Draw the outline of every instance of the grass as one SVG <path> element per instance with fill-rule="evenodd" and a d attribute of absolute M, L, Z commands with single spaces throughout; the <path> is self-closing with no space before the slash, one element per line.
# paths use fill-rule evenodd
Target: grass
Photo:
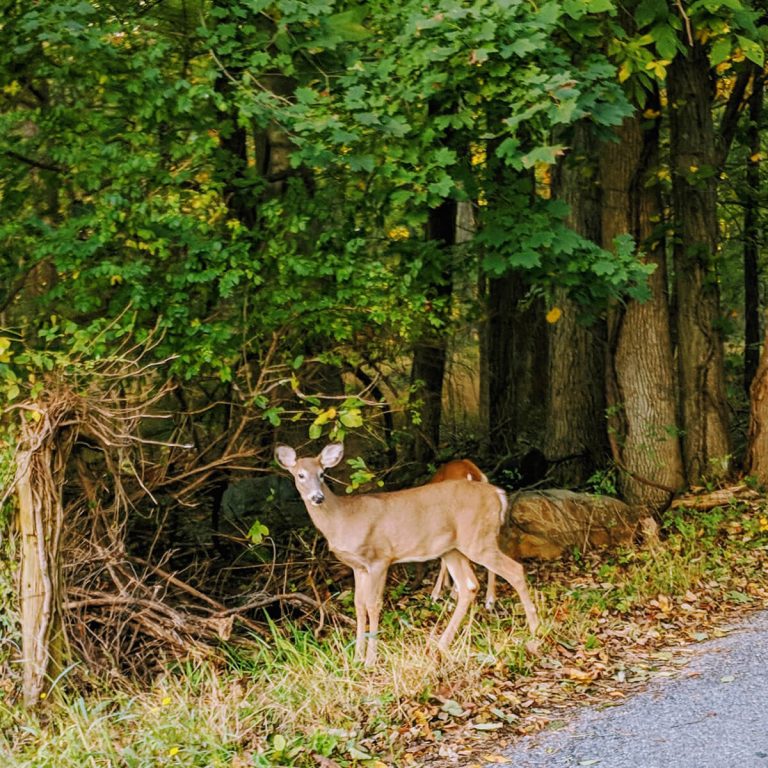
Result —
<path fill-rule="evenodd" d="M 420 765 L 441 753 L 469 765 L 478 749 L 488 754 L 501 739 L 556 723 L 575 698 L 596 701 L 620 698 L 664 662 L 663 646 L 713 635 L 717 622 L 745 609 L 768 606 L 768 521 L 761 512 L 730 508 L 708 514 L 669 519 L 661 549 L 594 554 L 528 568 L 544 626 L 541 655 L 533 657 L 525 652 L 526 631 L 518 600 L 508 593 L 494 615 L 478 609 L 462 628 L 448 658 L 437 658 L 430 632 L 444 626 L 449 608 L 434 604 L 423 594 L 397 596 L 386 614 L 377 667 L 368 671 L 353 663 L 352 632 L 331 632 L 317 640 L 309 629 L 288 625 L 272 626 L 272 640 L 224 649 L 222 663 L 191 661 L 171 666 L 151 687 L 89 680 L 88 692 L 79 693 L 74 682 L 82 673 L 62 682 L 39 712 L 27 712 L 17 705 L 10 681 L 0 681 L 0 764 L 9 768 L 47 768 L 184 766 L 198 768 L 271 766 Z"/>

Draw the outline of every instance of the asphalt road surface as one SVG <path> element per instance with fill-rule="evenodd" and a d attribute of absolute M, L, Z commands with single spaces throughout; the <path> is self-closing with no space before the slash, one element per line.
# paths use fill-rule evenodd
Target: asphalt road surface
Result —
<path fill-rule="evenodd" d="M 591 765 L 597 768 L 768 768 L 768 611 L 750 616 L 741 622 L 725 637 L 689 648 L 691 660 L 675 677 L 654 680 L 645 691 L 630 698 L 621 705 L 601 710 L 584 710 L 561 729 L 524 738 L 506 753 L 509 758 L 508 768 L 560 768 Z"/>

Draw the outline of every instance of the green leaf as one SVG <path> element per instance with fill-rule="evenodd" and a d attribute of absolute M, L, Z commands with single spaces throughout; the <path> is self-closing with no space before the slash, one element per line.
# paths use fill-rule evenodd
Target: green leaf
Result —
<path fill-rule="evenodd" d="M 247 532 L 247 538 L 255 545 L 261 544 L 265 536 L 269 536 L 269 528 L 256 519 Z"/>
<path fill-rule="evenodd" d="M 634 16 L 638 27 L 645 27 L 656 21 L 666 19 L 669 15 L 669 7 L 666 0 L 641 0 L 636 9 Z"/>
<path fill-rule="evenodd" d="M 675 29 L 667 23 L 661 23 L 654 26 L 650 33 L 654 41 L 657 50 L 662 59 L 672 60 L 682 47 L 680 43 Z"/>
<path fill-rule="evenodd" d="M 765 52 L 762 46 L 753 40 L 737 34 L 737 40 L 747 59 L 761 67 L 764 65 L 765 57 Z"/>
<path fill-rule="evenodd" d="M 553 145 L 551 146 L 544 146 L 535 148 L 522 157 L 522 163 L 525 168 L 530 168 L 534 166 L 538 163 L 543 163 L 548 165 L 552 165 L 556 162 L 557 158 L 563 154 L 565 148 L 561 145 Z"/>
<path fill-rule="evenodd" d="M 348 428 L 360 428 L 363 424 L 362 412 L 358 409 L 350 409 L 348 410 L 341 410 L 339 413 L 339 419 L 344 426 Z"/>
<path fill-rule="evenodd" d="M 732 47 L 730 38 L 721 38 L 712 45 L 709 54 L 709 59 L 712 66 L 714 67 L 726 60 L 731 53 Z"/>

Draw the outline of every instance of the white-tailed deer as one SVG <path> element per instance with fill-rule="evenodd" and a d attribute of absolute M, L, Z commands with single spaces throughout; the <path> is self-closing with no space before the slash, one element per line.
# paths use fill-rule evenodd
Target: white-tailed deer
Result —
<path fill-rule="evenodd" d="M 449 480 L 465 479 L 469 481 L 488 483 L 488 477 L 469 459 L 457 459 L 448 462 L 440 466 L 434 475 L 428 482 L 433 483 L 443 482 Z M 490 610 L 495 602 L 496 598 L 496 574 L 488 570 L 485 604 L 486 609 Z M 433 600 L 438 600 L 448 579 L 448 571 L 445 562 L 441 560 L 441 568 L 431 595 Z"/>
<path fill-rule="evenodd" d="M 522 566 L 499 550 L 498 536 L 507 508 L 506 493 L 492 485 L 464 480 L 447 481 L 400 491 L 336 497 L 324 482 L 324 470 L 338 464 L 343 456 L 343 445 L 331 442 L 317 457 L 299 459 L 294 448 L 279 444 L 274 451 L 279 465 L 291 473 L 313 523 L 325 537 L 336 556 L 353 569 L 355 582 L 356 638 L 356 658 L 371 666 L 375 659 L 379 619 L 388 568 L 394 563 L 423 561 L 442 558 L 455 582 L 458 595 L 456 608 L 437 645 L 442 650 L 447 649 L 476 594 L 478 586 L 470 560 L 505 578 L 518 591 L 531 633 L 535 633 L 539 623 L 535 607 L 529 595 Z"/>

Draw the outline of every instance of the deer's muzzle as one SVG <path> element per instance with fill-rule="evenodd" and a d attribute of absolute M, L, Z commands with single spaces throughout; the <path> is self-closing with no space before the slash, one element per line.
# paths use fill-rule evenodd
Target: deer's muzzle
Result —
<path fill-rule="evenodd" d="M 313 505 L 319 505 L 323 503 L 325 499 L 325 497 L 322 491 L 316 491 L 309 494 L 309 498 Z"/>

